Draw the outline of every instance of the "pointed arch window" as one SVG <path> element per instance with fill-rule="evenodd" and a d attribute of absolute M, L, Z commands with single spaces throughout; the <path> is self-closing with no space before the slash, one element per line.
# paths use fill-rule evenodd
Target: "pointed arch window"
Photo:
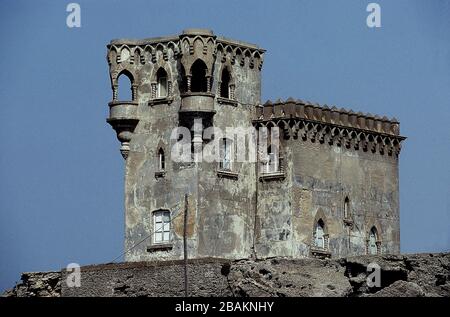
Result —
<path fill-rule="evenodd" d="M 232 99 L 230 95 L 230 82 L 231 78 L 230 73 L 228 70 L 229 69 L 225 67 L 222 72 L 221 78 L 220 89 L 220 97 L 230 99 Z"/>
<path fill-rule="evenodd" d="M 157 97 L 160 98 L 164 98 L 168 96 L 168 81 L 167 72 L 162 68 L 160 68 L 157 73 Z"/>
<path fill-rule="evenodd" d="M 350 215 L 350 201 L 348 197 L 345 197 L 344 204 L 344 219 L 349 219 Z"/>
<path fill-rule="evenodd" d="M 192 77 L 190 87 L 190 91 L 193 92 L 207 92 L 208 90 L 207 79 L 206 74 L 207 76 L 207 69 L 206 65 L 202 60 L 198 59 L 193 64 L 191 68 L 191 73 Z"/>
<path fill-rule="evenodd" d="M 325 249 L 326 244 L 325 233 L 325 225 L 322 219 L 318 219 L 320 220 L 316 223 L 314 235 L 314 241 L 315 247 L 321 249 Z"/>
<path fill-rule="evenodd" d="M 378 232 L 375 226 L 373 227 L 372 227 L 369 233 L 368 246 L 368 253 L 372 255 L 380 254 L 381 248 L 381 244 L 379 240 Z"/>
<path fill-rule="evenodd" d="M 117 79 L 117 83 L 113 91 L 114 94 L 113 97 L 114 100 L 126 101 L 130 101 L 134 100 L 135 96 L 134 97 L 133 82 L 133 76 L 128 71 L 124 71 L 119 74 L 119 75 Z"/>

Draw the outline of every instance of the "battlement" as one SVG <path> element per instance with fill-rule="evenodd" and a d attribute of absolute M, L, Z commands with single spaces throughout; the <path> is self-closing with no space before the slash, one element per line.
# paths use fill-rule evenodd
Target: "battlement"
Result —
<path fill-rule="evenodd" d="M 286 137 L 298 137 L 299 132 L 303 139 L 309 139 L 314 142 L 316 139 L 323 143 L 325 141 L 331 144 L 335 143 L 339 145 L 344 144 L 349 148 L 368 150 L 382 154 L 386 153 L 391 156 L 394 152 L 397 156 L 401 148 L 401 141 L 407 138 L 400 136 L 400 126 L 399 121 L 395 118 L 389 119 L 386 117 L 347 110 L 343 108 L 339 109 L 334 106 L 320 105 L 317 103 L 289 98 L 286 101 L 278 100 L 273 103 L 270 100 L 256 108 L 256 117 L 254 121 L 255 125 L 266 125 L 270 122 L 281 127 L 284 131 Z"/>
<path fill-rule="evenodd" d="M 148 38 L 144 39 L 114 39 L 110 41 L 108 48 L 111 46 L 120 46 L 124 45 L 135 46 L 142 46 L 162 43 L 177 42 L 181 37 L 188 36 L 196 36 L 205 37 L 211 36 L 215 38 L 217 43 L 223 46 L 230 45 L 235 47 L 240 46 L 242 50 L 249 49 L 258 50 L 262 54 L 267 50 L 261 49 L 258 45 L 242 41 L 214 35 L 213 30 L 201 29 L 187 29 L 182 31 L 181 35 L 174 35 Z"/>
<path fill-rule="evenodd" d="M 213 31 L 202 29 L 187 29 L 178 35 L 140 39 L 117 39 L 111 40 L 107 46 L 108 50 L 108 61 L 110 65 L 118 65 L 122 63 L 126 63 L 132 65 L 143 65 L 147 63 L 156 63 L 158 59 L 158 52 L 160 52 L 162 58 L 166 61 L 172 58 L 178 58 L 184 55 L 194 55 L 195 48 L 204 55 L 219 56 L 222 62 L 229 60 L 231 64 L 237 63 L 242 66 L 247 65 L 251 68 L 257 67 L 260 71 L 263 63 L 263 57 L 265 50 L 253 44 L 214 35 Z"/>
<path fill-rule="evenodd" d="M 382 117 L 368 113 L 356 112 L 342 108 L 339 109 L 335 106 L 330 107 L 326 105 L 322 105 L 298 99 L 296 100 L 289 98 L 284 102 L 280 99 L 274 102 L 268 101 L 263 105 L 257 108 L 256 121 L 265 121 L 274 119 L 289 118 L 295 118 L 316 121 L 363 130 L 399 136 L 399 122 L 396 118 L 388 119 L 386 116 Z"/>

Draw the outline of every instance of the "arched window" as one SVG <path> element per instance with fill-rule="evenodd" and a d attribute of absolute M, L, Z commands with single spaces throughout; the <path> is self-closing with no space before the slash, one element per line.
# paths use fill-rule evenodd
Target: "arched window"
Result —
<path fill-rule="evenodd" d="M 162 68 L 160 68 L 157 72 L 157 97 L 159 98 L 163 98 L 167 97 L 168 93 L 168 80 L 166 71 Z"/>
<path fill-rule="evenodd" d="M 207 92 L 207 80 L 206 76 L 207 68 L 205 64 L 202 60 L 198 59 L 199 60 L 196 60 L 192 66 L 191 71 L 192 76 L 191 83 L 191 92 Z"/>
<path fill-rule="evenodd" d="M 158 165 L 159 171 L 164 171 L 165 169 L 165 156 L 164 151 L 161 147 L 158 151 Z"/>
<path fill-rule="evenodd" d="M 231 139 L 227 138 L 222 138 L 220 141 L 220 154 L 219 169 L 231 171 L 232 167 L 233 155 L 233 142 Z"/>
<path fill-rule="evenodd" d="M 230 97 L 230 78 L 231 80 L 230 74 L 227 68 L 224 68 L 222 72 L 221 78 L 220 91 L 220 97 L 229 99 Z"/>
<path fill-rule="evenodd" d="M 350 202 L 348 197 L 345 197 L 344 204 L 344 219 L 348 219 L 350 215 Z"/>
<path fill-rule="evenodd" d="M 372 255 L 379 254 L 379 242 L 377 229 L 374 227 L 372 227 L 369 234 L 368 247 L 368 253 Z"/>
<path fill-rule="evenodd" d="M 325 249 L 326 246 L 325 241 L 325 232 L 324 234 L 325 225 L 322 219 L 319 219 L 317 223 L 316 224 L 314 235 L 314 240 L 315 246 L 316 248 Z"/>
<path fill-rule="evenodd" d="M 129 101 L 133 100 L 132 89 L 132 85 L 133 81 L 132 76 L 130 73 L 126 72 L 122 72 L 119 76 L 117 80 L 118 88 L 117 86 L 118 91 L 118 95 L 116 99 L 122 101 Z"/>
<path fill-rule="evenodd" d="M 169 243 L 170 241 L 171 221 L 170 216 L 170 211 L 164 210 L 159 210 L 154 212 L 153 213 L 153 232 L 154 230 L 153 239 L 153 243 L 158 244 Z"/>

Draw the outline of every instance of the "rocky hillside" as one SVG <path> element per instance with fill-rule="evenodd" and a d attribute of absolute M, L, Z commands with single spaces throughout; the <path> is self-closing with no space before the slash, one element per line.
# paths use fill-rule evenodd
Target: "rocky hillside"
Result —
<path fill-rule="evenodd" d="M 450 253 L 438 254 L 391 255 L 377 256 L 362 256 L 339 259 L 294 259 L 277 258 L 261 260 L 249 260 L 229 261 L 221 259 L 205 259 L 189 261 L 188 271 L 189 285 L 189 295 L 194 296 L 328 296 L 348 297 L 369 296 L 450 296 Z M 6 292 L 3 296 L 184 296 L 184 269 L 182 261 L 169 261 L 164 263 L 152 262 L 124 263 L 87 266 L 81 268 L 81 287 L 70 288 L 65 284 L 67 272 L 23 273 L 21 282 L 14 288 Z M 368 287 L 367 277 L 373 270 L 366 270 L 370 263 L 380 266 L 379 286 Z"/>

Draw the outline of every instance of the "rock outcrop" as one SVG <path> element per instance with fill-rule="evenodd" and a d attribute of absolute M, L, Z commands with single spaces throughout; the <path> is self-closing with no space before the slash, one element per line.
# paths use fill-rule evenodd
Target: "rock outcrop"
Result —
<path fill-rule="evenodd" d="M 383 296 L 439 296 L 450 297 L 450 253 L 433 254 L 390 255 L 378 256 L 361 256 L 338 259 L 298 259 L 276 258 L 261 260 L 242 260 L 232 261 L 217 259 L 190 260 L 188 266 L 189 296 L 232 296 L 247 297 L 270 296 L 332 296 L 336 297 Z M 168 261 L 166 262 L 142 262 L 94 265 L 81 268 L 81 287 L 68 287 L 66 283 L 67 272 L 43 272 L 22 274 L 22 282 L 2 296 L 184 296 L 184 261 Z M 373 285 L 367 281 L 373 272 L 369 267 L 379 267 L 379 284 Z"/>
<path fill-rule="evenodd" d="M 26 272 L 22 274 L 21 279 L 21 283 L 17 284 L 14 288 L 6 291 L 2 296 L 11 297 L 61 297 L 61 272 Z"/>

